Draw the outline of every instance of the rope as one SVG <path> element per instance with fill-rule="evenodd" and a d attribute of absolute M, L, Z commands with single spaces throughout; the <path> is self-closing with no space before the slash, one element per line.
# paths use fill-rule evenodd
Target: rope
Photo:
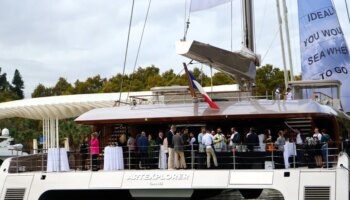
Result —
<path fill-rule="evenodd" d="M 131 75 L 130 84 L 129 82 L 129 87 L 127 95 L 127 96 L 126 100 L 127 98 L 128 100 L 129 96 L 130 93 L 133 80 L 133 75 L 135 72 L 140 51 L 144 33 L 148 18 L 150 8 L 152 0 L 149 0 L 149 2 L 146 14 L 144 23 L 140 39 L 137 52 L 134 64 L 133 71 Z"/>
<path fill-rule="evenodd" d="M 132 22 L 133 12 L 134 8 L 134 4 L 135 0 L 132 1 L 132 6 L 130 18 L 128 32 L 126 48 L 124 60 L 123 71 L 121 79 L 120 88 L 119 103 L 119 105 L 121 101 L 121 97 L 123 82 L 123 77 L 125 73 L 125 72 L 127 57 L 129 42 L 131 28 Z"/>

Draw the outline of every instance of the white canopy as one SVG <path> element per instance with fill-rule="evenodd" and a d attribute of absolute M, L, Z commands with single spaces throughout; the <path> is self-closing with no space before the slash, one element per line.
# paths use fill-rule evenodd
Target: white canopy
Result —
<path fill-rule="evenodd" d="M 119 93 L 99 93 L 95 94 L 87 94 L 71 95 L 59 96 L 45 97 L 26 99 L 2 103 L 0 103 L 0 119 L 16 117 L 20 117 L 39 120 L 48 119 L 62 119 L 67 118 L 76 117 L 90 110 L 95 108 L 108 107 L 112 107 L 119 99 Z M 144 92 L 131 92 L 129 96 L 142 95 L 150 95 L 152 94 L 149 90 Z M 126 101 L 127 93 L 122 93 L 121 101 Z"/>

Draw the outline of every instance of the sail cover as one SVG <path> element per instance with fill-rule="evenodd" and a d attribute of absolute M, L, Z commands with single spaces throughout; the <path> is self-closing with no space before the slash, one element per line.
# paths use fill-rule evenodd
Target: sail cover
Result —
<path fill-rule="evenodd" d="M 340 80 L 343 86 L 341 92 L 341 98 L 344 111 L 349 112 L 350 110 L 350 91 L 347 87 L 350 83 L 350 58 L 348 48 L 341 28 L 338 19 L 335 9 L 331 0 L 299 0 L 298 3 L 300 37 L 301 62 L 302 68 L 302 76 L 303 80 Z"/>
<path fill-rule="evenodd" d="M 190 10 L 191 12 L 203 10 L 208 9 L 222 4 L 232 1 L 230 0 L 191 0 Z"/>

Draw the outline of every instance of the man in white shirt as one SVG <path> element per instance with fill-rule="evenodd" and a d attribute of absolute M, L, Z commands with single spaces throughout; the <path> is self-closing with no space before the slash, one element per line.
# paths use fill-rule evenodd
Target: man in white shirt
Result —
<path fill-rule="evenodd" d="M 321 140 L 322 134 L 320 133 L 318 128 L 316 127 L 314 130 L 313 138 L 317 140 L 318 140 L 319 143 Z"/>
<path fill-rule="evenodd" d="M 298 164 L 299 166 L 303 166 L 304 164 L 304 152 L 303 139 L 300 131 L 297 127 L 296 129 L 294 129 L 295 134 L 296 132 L 296 144 L 297 158 Z"/>
<path fill-rule="evenodd" d="M 202 139 L 203 137 L 206 132 L 206 128 L 204 126 L 203 128 L 202 126 L 201 131 L 198 135 L 198 140 L 197 140 L 199 144 L 199 152 L 204 152 L 205 148 L 204 150 L 204 144 L 203 146 Z"/>
<path fill-rule="evenodd" d="M 288 100 L 292 100 L 293 96 L 292 98 L 292 93 L 291 88 L 287 88 L 287 90 L 285 94 L 285 99 Z"/>
<path fill-rule="evenodd" d="M 212 135 L 208 132 L 206 132 L 202 139 L 202 143 L 205 147 L 206 152 L 207 156 L 207 168 L 210 168 L 210 163 L 211 157 L 213 157 L 213 161 L 216 168 L 218 165 L 216 156 L 212 146 L 213 144 L 213 139 L 214 139 Z"/>
<path fill-rule="evenodd" d="M 276 100 L 280 100 L 281 98 L 281 93 L 280 89 L 281 91 L 280 86 L 277 86 L 276 90 L 275 91 L 275 96 Z"/>

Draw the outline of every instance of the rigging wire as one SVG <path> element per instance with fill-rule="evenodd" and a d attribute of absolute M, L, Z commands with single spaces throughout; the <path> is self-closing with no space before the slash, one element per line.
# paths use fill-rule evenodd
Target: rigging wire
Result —
<path fill-rule="evenodd" d="M 186 41 L 187 34 L 189 27 L 190 23 L 191 7 L 191 2 L 190 4 L 188 14 L 188 19 L 187 16 L 187 0 L 185 0 L 184 21 L 184 35 L 182 40 L 185 41 Z M 187 22 L 186 20 L 187 17 Z"/>
<path fill-rule="evenodd" d="M 274 36 L 272 41 L 268 48 L 261 61 L 262 64 L 265 58 L 269 52 L 274 42 L 277 37 L 279 30 L 277 29 Z"/>
<path fill-rule="evenodd" d="M 233 50 L 233 3 L 232 1 L 234 0 L 231 0 L 230 5 L 231 3 L 230 8 L 230 15 L 231 13 L 230 18 L 231 23 L 230 26 L 231 41 L 231 53 Z"/>
<path fill-rule="evenodd" d="M 186 31 L 187 33 L 186 28 L 187 30 L 186 26 L 187 12 L 187 0 L 185 0 L 184 13 L 184 35 L 183 40 L 187 39 L 186 38 Z"/>
<path fill-rule="evenodd" d="M 348 17 L 349 22 L 350 22 L 350 18 L 349 11 L 348 7 L 347 0 L 345 0 L 345 3 Z"/>
<path fill-rule="evenodd" d="M 128 32 L 127 41 L 126 47 L 124 60 L 123 71 L 121 79 L 120 87 L 119 100 L 119 105 L 121 102 L 121 97 L 123 82 L 123 77 L 125 73 L 126 64 L 127 58 L 128 48 L 129 44 L 130 34 L 132 22 L 134 7 L 135 0 L 132 1 L 132 5 L 130 17 Z"/>
<path fill-rule="evenodd" d="M 138 60 L 139 54 L 141 47 L 143 39 L 143 37 L 144 33 L 148 18 L 151 4 L 152 0 L 149 0 L 149 2 L 145 18 L 143 27 L 141 35 L 136 56 L 133 68 L 133 72 L 132 72 L 128 91 L 126 100 L 127 98 L 128 100 L 131 89 L 133 80 L 133 77 L 134 79 L 133 75 L 135 72 Z"/>
<path fill-rule="evenodd" d="M 245 29 L 244 25 L 243 18 L 239 21 L 241 21 L 241 24 L 242 34 L 243 32 L 242 36 L 242 40 L 241 44 L 244 45 L 245 37 Z M 240 8 L 241 12 L 241 16 L 243 16 L 245 11 L 244 10 L 244 9 L 242 1 L 238 1 L 240 2 L 240 4 L 241 10 Z"/>

